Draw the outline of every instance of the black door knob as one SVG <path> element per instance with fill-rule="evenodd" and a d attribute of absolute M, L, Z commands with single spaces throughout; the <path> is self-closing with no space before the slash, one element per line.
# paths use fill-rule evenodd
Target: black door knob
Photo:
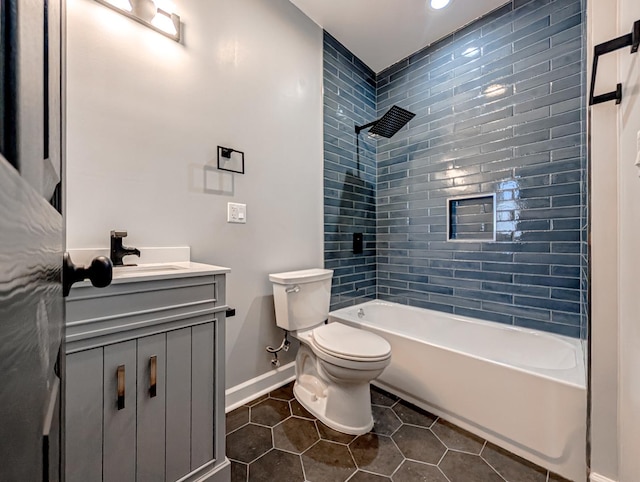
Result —
<path fill-rule="evenodd" d="M 65 297 L 69 294 L 71 287 L 74 283 L 89 279 L 93 286 L 100 288 L 110 285 L 112 278 L 113 269 L 111 260 L 103 256 L 100 256 L 93 259 L 89 267 L 80 267 L 75 265 L 71 259 L 69 253 L 64 253 L 63 270 L 63 294 Z"/>

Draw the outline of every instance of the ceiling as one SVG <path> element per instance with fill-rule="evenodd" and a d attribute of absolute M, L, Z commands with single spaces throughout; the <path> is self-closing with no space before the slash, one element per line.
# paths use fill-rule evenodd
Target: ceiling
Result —
<path fill-rule="evenodd" d="M 452 0 L 448 7 L 438 11 L 431 9 L 427 0 L 291 0 L 299 9 L 343 44 L 373 70 L 379 72 L 411 54 L 469 23 L 475 19 L 506 3 L 506 0 Z"/>

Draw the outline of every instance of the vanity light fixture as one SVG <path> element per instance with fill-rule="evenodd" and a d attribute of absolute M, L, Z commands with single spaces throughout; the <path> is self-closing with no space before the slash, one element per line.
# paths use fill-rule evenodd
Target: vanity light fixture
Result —
<path fill-rule="evenodd" d="M 171 14 L 159 8 L 158 8 L 157 12 L 151 23 L 156 27 L 161 30 L 173 36 L 176 36 L 178 32 L 176 25 L 174 22 Z"/>
<path fill-rule="evenodd" d="M 431 8 L 435 10 L 439 10 L 445 8 L 450 2 L 450 0 L 430 0 L 430 4 Z"/>
<path fill-rule="evenodd" d="M 97 2 L 130 18 L 161 34 L 178 42 L 181 40 L 181 25 L 180 18 L 177 14 L 158 8 L 153 0 L 96 0 Z"/>
<path fill-rule="evenodd" d="M 130 1 L 128 0 L 107 0 L 109 4 L 110 4 L 120 10 L 124 10 L 130 12 L 132 11 L 132 7 Z"/>

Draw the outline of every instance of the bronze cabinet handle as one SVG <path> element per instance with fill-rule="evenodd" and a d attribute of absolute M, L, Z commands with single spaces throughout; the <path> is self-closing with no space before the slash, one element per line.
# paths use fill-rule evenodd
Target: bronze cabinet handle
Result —
<path fill-rule="evenodd" d="M 157 356 L 150 356 L 149 365 L 150 363 L 150 379 L 149 394 L 151 398 L 156 397 L 157 393 Z"/>
<path fill-rule="evenodd" d="M 125 408 L 125 365 L 120 365 L 117 369 L 117 407 L 119 411 Z"/>

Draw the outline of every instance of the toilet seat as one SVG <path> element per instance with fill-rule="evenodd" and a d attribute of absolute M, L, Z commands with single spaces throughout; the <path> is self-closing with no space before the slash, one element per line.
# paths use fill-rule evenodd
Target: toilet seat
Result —
<path fill-rule="evenodd" d="M 391 346 L 384 338 L 376 334 L 349 326 L 338 322 L 333 322 L 314 329 L 311 334 L 311 340 L 316 349 L 324 353 L 338 359 L 359 362 L 376 362 L 387 360 L 391 354 Z"/>

